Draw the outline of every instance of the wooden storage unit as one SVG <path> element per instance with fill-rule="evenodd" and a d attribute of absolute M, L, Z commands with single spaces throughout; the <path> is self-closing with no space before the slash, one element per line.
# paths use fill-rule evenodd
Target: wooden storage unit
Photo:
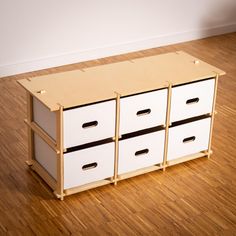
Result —
<path fill-rule="evenodd" d="M 183 52 L 179 51 L 171 53 L 89 68 L 82 71 L 80 70 L 37 77 L 17 81 L 27 90 L 27 117 L 25 121 L 28 127 L 29 147 L 28 165 L 41 176 L 54 191 L 55 195 L 62 200 L 64 196 L 106 184 L 111 183 L 115 184 L 120 180 L 159 169 L 165 170 L 166 167 L 192 159 L 205 156 L 209 157 L 211 153 L 211 142 L 218 77 L 225 74 L 223 71 Z"/>

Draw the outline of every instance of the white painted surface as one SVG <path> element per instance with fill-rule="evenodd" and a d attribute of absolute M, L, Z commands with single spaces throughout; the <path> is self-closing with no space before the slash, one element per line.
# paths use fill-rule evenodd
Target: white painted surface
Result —
<path fill-rule="evenodd" d="M 115 142 L 97 146 L 90 148 L 77 151 L 65 154 L 64 155 L 64 188 L 66 189 L 97 181 L 110 177 L 114 175 L 114 143 Z M 92 163 L 97 163 L 96 167 L 91 169 L 85 170 L 82 169 L 83 166 Z"/>
<path fill-rule="evenodd" d="M 108 138 L 114 137 L 115 133 L 115 108 L 116 106 L 115 101 L 109 101 L 91 105 L 90 105 L 65 111 L 63 112 L 64 128 L 64 148 L 76 146 L 83 144 Z M 35 98 L 33 100 L 33 111 L 34 121 L 43 129 L 56 141 L 56 116 L 55 112 L 52 112 Z M 83 128 L 82 125 L 87 122 L 91 122 L 96 121 L 98 122 L 97 126 L 88 128 Z"/>
<path fill-rule="evenodd" d="M 45 131 L 55 140 L 56 140 L 56 113 L 54 112 L 52 112 L 44 105 L 38 100 L 34 97 L 33 98 L 33 118 L 36 123 Z"/>
<path fill-rule="evenodd" d="M 125 173 L 157 164 L 163 161 L 164 148 L 164 144 L 165 130 L 160 131 L 144 135 L 120 141 L 119 144 L 119 151 L 118 170 L 118 174 L 122 174 Z M 148 153 L 140 155 L 135 155 L 136 151 L 144 150 L 148 148 Z"/>
<path fill-rule="evenodd" d="M 179 158 L 188 155 L 203 151 L 208 149 L 209 138 L 210 126 L 211 118 L 207 118 L 202 120 L 201 120 L 174 127 L 170 128 L 169 131 L 168 152 L 167 160 L 171 160 Z M 194 135 L 195 139 L 196 140 L 184 143 L 183 140 L 189 137 L 193 137 Z"/>
<path fill-rule="evenodd" d="M 91 142 L 113 137 L 115 136 L 115 113 L 116 103 L 113 99 L 112 101 L 103 102 L 95 104 L 69 110 L 63 112 L 64 118 L 64 147 L 66 148 L 75 146 Z M 97 126 L 86 128 L 82 128 L 83 124 L 88 122 L 92 122 L 97 120 Z"/>
<path fill-rule="evenodd" d="M 174 87 L 172 90 L 171 106 L 170 119 L 171 122 L 186 119 L 192 117 L 210 113 L 212 112 L 212 108 L 214 91 L 215 79 L 210 79 L 212 80 L 208 80 L 189 84 L 181 86 Z M 195 103 L 186 104 L 186 102 L 190 99 L 199 99 L 199 101 Z"/>
<path fill-rule="evenodd" d="M 229 32 L 234 32 L 236 29 L 236 4 L 235 0 L 184 0 L 180 1 L 164 0 L 142 0 L 138 1 L 132 0 L 128 0 L 112 1 L 108 0 L 92 1 L 72 0 L 69 2 L 65 0 L 58 1 L 54 0 L 48 1 L 23 0 L 19 1 L 9 0 L 2 0 L 0 4 L 0 27 L 1 31 L 0 48 L 0 77 L 24 72 L 46 68 L 123 53 L 196 39 L 218 34 Z"/>
<path fill-rule="evenodd" d="M 55 152 L 51 149 L 49 145 L 36 134 L 34 136 L 34 141 L 35 147 L 34 145 L 35 151 L 35 158 L 46 170 L 54 179 L 57 179 L 57 156 Z"/>
<path fill-rule="evenodd" d="M 166 115 L 167 95 L 167 89 L 163 89 L 161 90 L 155 91 L 141 94 L 123 98 L 121 98 L 120 103 L 120 134 L 128 133 L 156 126 L 165 124 Z M 141 111 L 149 109 L 150 113 L 142 115 L 137 115 L 137 112 Z"/>

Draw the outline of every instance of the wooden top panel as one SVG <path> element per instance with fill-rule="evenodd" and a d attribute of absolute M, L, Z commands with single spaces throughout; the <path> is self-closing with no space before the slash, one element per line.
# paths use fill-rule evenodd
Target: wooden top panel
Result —
<path fill-rule="evenodd" d="M 28 91 L 52 111 L 58 110 L 60 105 L 67 108 L 116 98 L 116 92 L 123 96 L 129 95 L 156 89 L 167 87 L 169 82 L 175 85 L 194 81 L 215 76 L 216 74 L 223 75 L 225 72 L 198 59 L 191 56 L 184 52 L 180 51 L 178 52 L 170 53 L 122 62 L 88 68 L 83 71 L 79 70 L 60 73 L 20 80 L 18 82 Z M 46 91 L 43 94 L 38 92 L 42 90 Z M 196 59 L 199 63 L 195 64 Z"/>
<path fill-rule="evenodd" d="M 142 66 L 143 70 L 147 70 L 151 67 L 155 67 L 155 75 L 158 79 L 167 81 L 174 85 L 186 83 L 201 80 L 210 77 L 215 77 L 216 73 L 224 76 L 225 72 L 213 66 L 182 51 L 178 51 L 174 53 L 163 54 L 158 56 L 153 56 L 145 58 L 134 60 L 138 68 Z M 198 61 L 197 65 L 194 61 Z M 154 73 L 154 68 L 153 71 Z"/>

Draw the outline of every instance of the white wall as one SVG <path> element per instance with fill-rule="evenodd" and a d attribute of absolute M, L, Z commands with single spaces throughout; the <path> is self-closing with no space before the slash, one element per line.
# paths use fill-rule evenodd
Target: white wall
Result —
<path fill-rule="evenodd" d="M 19 73 L 73 63 L 81 61 L 143 49 L 185 41 L 223 33 L 236 31 L 236 0 L 181 0 L 177 1 L 171 0 L 19 0 L 0 0 L 0 77 Z"/>

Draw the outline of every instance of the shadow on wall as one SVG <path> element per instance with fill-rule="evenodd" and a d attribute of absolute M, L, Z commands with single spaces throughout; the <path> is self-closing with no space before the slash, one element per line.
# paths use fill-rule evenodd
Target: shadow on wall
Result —
<path fill-rule="evenodd" d="M 202 36 L 204 37 L 227 33 L 236 31 L 236 1 L 234 0 L 227 0 L 225 1 L 221 1 L 216 4 L 215 3 L 215 7 L 211 9 L 211 12 L 207 12 L 207 16 L 206 17 L 201 23 L 201 25 L 203 29 Z"/>

